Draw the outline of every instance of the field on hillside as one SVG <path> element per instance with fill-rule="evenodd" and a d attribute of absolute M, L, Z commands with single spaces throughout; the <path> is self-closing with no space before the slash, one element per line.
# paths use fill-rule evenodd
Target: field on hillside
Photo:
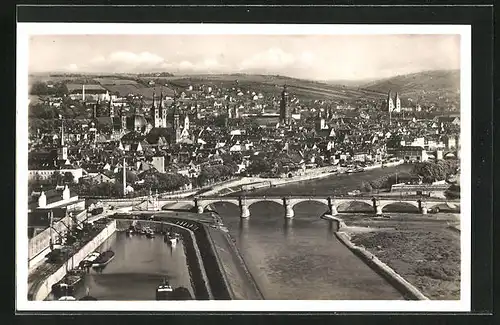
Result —
<path fill-rule="evenodd" d="M 238 88 L 278 96 L 285 84 L 289 87 L 289 92 L 308 100 L 323 99 L 335 101 L 353 101 L 362 100 L 378 102 L 386 98 L 388 90 L 400 93 L 404 105 L 409 104 L 408 98 L 423 103 L 436 103 L 441 106 L 459 106 L 460 92 L 459 94 L 460 75 L 459 71 L 429 71 L 373 81 L 358 87 L 272 75 L 251 75 L 243 74 L 183 75 L 167 77 L 160 77 L 162 83 L 166 82 L 171 88 L 175 88 L 179 91 L 186 89 L 190 85 L 209 85 L 226 88 Z M 66 80 L 76 84 L 81 83 L 83 79 L 88 84 L 100 84 L 111 92 L 118 92 L 122 97 L 131 93 L 141 95 L 148 99 L 152 98 L 153 87 L 149 87 L 137 82 L 137 75 L 119 75 L 115 77 L 106 75 L 88 75 L 80 77 L 40 75 L 30 76 L 30 83 L 37 81 L 50 81 L 54 82 Z M 158 77 L 141 76 L 140 79 L 145 83 L 150 80 L 158 81 Z M 170 92 L 168 88 L 164 87 L 166 93 Z"/>
<path fill-rule="evenodd" d="M 425 92 L 441 91 L 458 92 L 460 85 L 460 71 L 456 70 L 452 70 L 450 71 L 432 71 L 409 74 L 376 81 L 363 85 L 362 88 L 376 91 L 386 93 L 390 90 L 394 92 L 399 92 L 403 94 L 407 94 Z"/>
<path fill-rule="evenodd" d="M 138 83 L 134 80 L 130 79 L 107 78 L 95 78 L 95 80 L 104 86 L 121 85 L 135 85 Z"/>
<path fill-rule="evenodd" d="M 202 84 L 228 88 L 239 87 L 250 90 L 254 90 L 257 92 L 272 93 L 278 95 L 282 90 L 283 85 L 287 85 L 291 93 L 312 99 L 320 99 L 341 100 L 356 99 L 360 98 L 372 100 L 378 100 L 383 99 L 385 94 L 370 90 L 358 90 L 358 89 L 312 81 L 278 76 L 246 75 L 193 75 L 189 76 L 178 76 L 164 78 L 173 86 L 185 88 L 191 85 L 197 85 Z"/>
<path fill-rule="evenodd" d="M 126 84 L 106 85 L 102 85 L 111 93 L 119 93 L 120 96 L 125 96 L 129 94 L 141 95 L 146 99 L 151 100 L 153 97 L 153 92 L 157 91 L 156 92 L 156 98 L 160 95 L 161 88 L 165 96 L 173 96 L 174 93 L 173 90 L 164 86 L 162 88 L 158 87 L 146 87 L 137 83 L 135 84 Z"/>

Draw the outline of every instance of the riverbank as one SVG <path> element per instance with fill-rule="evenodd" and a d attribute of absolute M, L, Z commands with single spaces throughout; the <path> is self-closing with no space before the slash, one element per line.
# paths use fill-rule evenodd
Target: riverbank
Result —
<path fill-rule="evenodd" d="M 369 266 L 382 276 L 398 290 L 402 293 L 406 300 L 430 300 L 416 288 L 375 256 L 364 248 L 353 243 L 348 233 L 344 232 L 335 232 L 338 239 Z"/>
<path fill-rule="evenodd" d="M 354 244 L 362 247 L 386 264 L 430 299 L 441 300 L 460 300 L 460 234 L 449 228 L 448 223 L 457 217 L 449 215 L 449 218 L 436 216 L 432 217 L 408 216 L 386 220 L 375 220 L 371 218 L 359 218 L 347 217 L 345 221 L 351 228 L 346 231 Z"/>
<path fill-rule="evenodd" d="M 249 271 L 244 260 L 243 259 L 228 233 L 225 232 L 220 229 L 215 229 L 211 227 L 207 229 L 219 261 L 226 276 L 227 282 L 231 289 L 233 299 L 244 300 L 260 300 L 264 298 L 258 287 L 253 277 Z"/>
<path fill-rule="evenodd" d="M 238 194 L 243 192 L 254 191 L 265 191 L 271 188 L 277 188 L 284 187 L 287 185 L 297 184 L 310 181 L 319 180 L 339 175 L 343 175 L 347 169 L 346 167 L 327 166 L 308 170 L 307 169 L 304 175 L 296 176 L 288 178 L 273 178 L 251 177 L 244 177 L 215 186 L 208 190 L 198 195 L 202 196 Z M 381 163 L 363 168 L 367 172 L 382 168 Z M 383 166 L 387 167 L 396 167 L 402 164 L 402 160 L 397 162 L 388 163 Z M 355 174 L 358 175 L 364 174 L 363 172 Z"/>

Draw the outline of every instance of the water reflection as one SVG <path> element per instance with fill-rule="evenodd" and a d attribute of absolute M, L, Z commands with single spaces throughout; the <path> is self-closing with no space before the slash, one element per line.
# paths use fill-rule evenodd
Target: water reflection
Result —
<path fill-rule="evenodd" d="M 217 207 L 221 216 L 235 240 L 253 276 L 266 299 L 401 299 L 401 295 L 381 277 L 366 265 L 335 237 L 331 223 L 318 217 L 324 212 L 325 207 L 312 204 L 300 204 L 293 219 L 284 219 L 281 206 L 265 204 L 253 204 L 251 219 L 240 219 L 236 209 Z"/>
<path fill-rule="evenodd" d="M 284 218 L 284 226 L 283 224 L 284 234 L 285 238 L 288 239 L 291 237 L 293 237 L 293 219 L 289 218 Z"/>
<path fill-rule="evenodd" d="M 237 239 L 238 237 L 238 242 L 241 247 L 245 241 L 246 242 L 249 229 L 249 219 L 245 218 L 239 218 L 239 221 L 240 219 L 238 230 L 239 228 Z"/>
<path fill-rule="evenodd" d="M 150 238 L 140 235 L 127 236 L 123 231 L 112 236 L 97 250 L 102 251 L 110 249 L 114 251 L 116 257 L 105 267 L 97 269 L 91 269 L 84 279 L 85 285 L 75 293 L 75 298 L 81 298 L 89 293 L 99 300 L 155 300 L 155 291 L 157 286 L 166 277 L 173 287 L 186 287 L 192 294 L 192 288 L 182 241 L 178 243 L 176 248 L 164 242 L 162 236 L 156 236 L 156 238 Z"/>

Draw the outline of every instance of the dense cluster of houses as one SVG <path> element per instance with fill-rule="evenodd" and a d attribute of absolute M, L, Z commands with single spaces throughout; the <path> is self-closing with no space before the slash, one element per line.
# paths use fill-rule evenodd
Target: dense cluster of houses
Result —
<path fill-rule="evenodd" d="M 280 168 L 297 172 L 309 168 L 346 163 L 369 164 L 379 163 L 392 157 L 410 162 L 460 157 L 460 120 L 458 116 L 437 117 L 433 119 L 420 119 L 411 114 L 402 115 L 398 112 L 399 102 L 391 103 L 391 111 L 353 110 L 326 104 L 320 101 L 305 102 L 290 94 L 285 87 L 279 96 L 239 88 L 225 89 L 208 86 L 190 86 L 178 94 L 158 89 L 150 101 L 132 96 L 126 99 L 107 93 L 88 100 L 83 94 L 85 108 L 91 111 L 91 118 L 66 120 L 62 117 L 58 122 L 58 129 L 38 130 L 30 134 L 29 177 L 31 182 L 50 183 L 56 180 L 68 183 L 88 180 L 97 183 L 114 183 L 126 163 L 126 169 L 139 177 L 127 186 L 133 188 L 144 172 L 178 173 L 195 180 L 205 167 L 223 164 L 230 160 L 236 166 L 235 174 L 246 173 L 258 157 L 276 165 L 279 156 Z"/>

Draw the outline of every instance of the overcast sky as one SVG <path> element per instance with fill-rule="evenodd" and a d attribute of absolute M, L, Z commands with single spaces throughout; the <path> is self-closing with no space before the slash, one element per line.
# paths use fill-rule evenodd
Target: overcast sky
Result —
<path fill-rule="evenodd" d="M 235 35 L 170 35 L 166 36 L 154 35 L 150 36 L 142 35 L 96 35 L 46 36 L 31 36 L 29 55 L 29 72 L 143 72 L 164 71 L 176 74 L 193 73 L 244 73 L 277 74 L 293 77 L 320 80 L 356 80 L 382 78 L 425 70 L 460 69 L 460 35 L 306 35 L 293 36 Z"/>

